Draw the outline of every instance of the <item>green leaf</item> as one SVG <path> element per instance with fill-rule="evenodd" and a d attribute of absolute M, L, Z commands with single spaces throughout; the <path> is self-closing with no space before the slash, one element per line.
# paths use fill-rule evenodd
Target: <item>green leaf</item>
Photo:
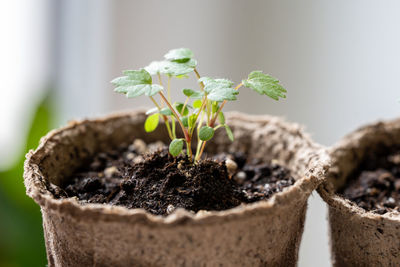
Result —
<path fill-rule="evenodd" d="M 144 69 L 139 70 L 128 70 L 123 72 L 125 76 L 119 77 L 111 81 L 116 86 L 115 91 L 117 92 L 126 94 L 128 98 L 132 98 L 143 95 L 152 96 L 158 93 L 159 91 L 164 90 L 162 86 L 156 84 L 152 84 L 152 79 L 150 74 Z"/>
<path fill-rule="evenodd" d="M 211 139 L 213 137 L 214 133 L 214 129 L 208 126 L 204 126 L 200 129 L 199 134 L 199 139 L 203 141 L 207 141 Z"/>
<path fill-rule="evenodd" d="M 145 123 L 144 127 L 146 132 L 150 132 L 154 131 L 157 127 L 159 123 L 159 114 L 157 113 L 152 115 L 151 115 L 147 117 Z"/>
<path fill-rule="evenodd" d="M 160 113 L 164 115 L 169 116 L 173 115 L 173 112 L 167 107 L 163 108 L 160 110 Z"/>
<path fill-rule="evenodd" d="M 173 139 L 169 146 L 169 153 L 173 156 L 175 157 L 179 155 L 181 152 L 183 148 L 183 140 L 181 139 Z"/>
<path fill-rule="evenodd" d="M 179 114 L 181 114 L 184 116 L 187 116 L 189 114 L 189 110 L 188 105 L 186 105 L 184 111 L 183 109 L 183 114 L 182 114 L 182 110 L 184 105 L 184 103 L 178 102 L 176 104 L 175 102 L 175 107 Z"/>
<path fill-rule="evenodd" d="M 286 91 L 283 86 L 279 84 L 279 80 L 278 80 L 271 76 L 267 74 L 265 74 L 260 71 L 252 71 L 249 75 L 247 80 L 243 80 L 242 82 L 245 87 L 252 89 L 262 95 L 266 95 L 270 97 L 275 100 L 279 100 L 279 98 L 286 98 Z"/>
<path fill-rule="evenodd" d="M 218 115 L 218 117 L 220 124 L 225 124 L 225 117 L 223 112 L 221 110 Z"/>
<path fill-rule="evenodd" d="M 180 48 L 176 49 L 173 49 L 171 50 L 164 56 L 167 60 L 181 63 L 186 62 L 193 58 L 194 54 L 193 53 L 190 49 L 184 48 Z"/>
<path fill-rule="evenodd" d="M 232 131 L 229 126 L 225 124 L 224 126 L 229 139 L 233 142 L 234 140 L 234 136 Z"/>
<path fill-rule="evenodd" d="M 141 70 L 127 70 L 123 71 L 123 74 L 130 78 L 132 80 L 138 81 L 142 84 L 150 84 L 152 83 L 152 79 L 150 74 L 144 69 L 139 69 Z"/>
<path fill-rule="evenodd" d="M 162 74 L 165 73 L 165 67 L 170 63 L 166 61 L 154 61 L 149 64 L 149 65 L 144 68 L 150 75 L 155 75 L 158 73 Z"/>
<path fill-rule="evenodd" d="M 155 61 L 151 63 L 146 68 L 145 66 L 145 70 L 149 72 L 149 74 L 154 75 L 158 73 L 167 75 L 174 76 L 179 79 L 188 78 L 187 74 L 193 71 L 195 66 L 197 65 L 197 62 L 193 59 L 183 63 L 167 61 Z"/>
<path fill-rule="evenodd" d="M 190 129 L 194 127 L 196 123 L 197 119 L 197 115 L 195 114 L 193 114 L 189 116 L 188 125 L 188 126 Z"/>
<path fill-rule="evenodd" d="M 226 79 L 216 78 L 218 79 L 213 79 L 209 77 L 203 77 L 198 80 L 198 81 L 203 83 L 205 86 L 210 85 L 214 85 L 212 84 L 216 83 L 221 86 L 226 87 L 231 87 L 235 84 L 231 81 Z"/>
<path fill-rule="evenodd" d="M 233 88 L 232 89 L 233 83 L 234 82 L 224 79 L 214 79 L 207 77 L 203 77 L 199 79 L 199 82 L 203 82 L 204 86 L 204 90 L 207 95 L 207 98 L 210 100 L 220 102 L 227 100 L 231 101 L 237 99 L 236 96 L 239 92 Z"/>
<path fill-rule="evenodd" d="M 193 107 L 197 109 L 199 109 L 202 105 L 202 100 L 198 99 L 198 100 L 193 101 Z"/>
<path fill-rule="evenodd" d="M 219 108 L 218 102 L 214 101 L 213 103 L 212 101 L 212 113 L 216 113 Z"/>
<path fill-rule="evenodd" d="M 162 71 L 162 73 L 173 76 L 181 77 L 179 76 L 185 75 L 193 71 L 196 65 L 197 65 L 197 61 L 193 59 L 191 59 L 188 61 L 183 63 L 175 62 L 167 62 L 164 67 Z"/>
<path fill-rule="evenodd" d="M 185 127 L 189 127 L 189 120 L 187 116 L 184 116 L 180 118 L 182 123 L 184 126 Z"/>
<path fill-rule="evenodd" d="M 190 89 L 183 89 L 183 93 L 188 97 L 192 98 L 193 99 L 200 99 L 204 96 L 204 92 L 200 91 L 198 91 Z"/>

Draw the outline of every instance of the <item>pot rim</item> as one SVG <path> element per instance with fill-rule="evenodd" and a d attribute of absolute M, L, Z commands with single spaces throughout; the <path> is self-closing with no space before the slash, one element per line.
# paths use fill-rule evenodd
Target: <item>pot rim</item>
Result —
<path fill-rule="evenodd" d="M 329 206 L 331 208 L 345 211 L 359 218 L 374 220 L 388 220 L 388 221 L 400 223 L 400 212 L 393 211 L 382 214 L 384 215 L 374 213 L 366 210 L 360 207 L 354 202 L 343 197 L 335 193 L 333 184 L 327 178 L 324 182 L 320 184 L 317 190 L 320 195 Z M 345 136 L 330 148 L 328 150 L 332 163 L 331 170 L 335 169 L 334 162 L 334 155 L 338 152 L 345 153 L 357 147 L 361 138 L 367 135 L 373 137 L 379 132 L 389 132 L 395 130 L 400 131 L 400 118 L 389 120 L 382 120 L 362 126 Z"/>
<path fill-rule="evenodd" d="M 308 164 L 307 170 L 306 174 L 299 178 L 292 186 L 285 188 L 282 192 L 276 193 L 269 199 L 247 204 L 242 204 L 236 207 L 230 209 L 219 211 L 200 211 L 196 213 L 180 208 L 167 216 L 155 215 L 141 208 L 128 209 L 122 206 L 113 206 L 106 204 L 80 204 L 75 198 L 57 199 L 49 192 L 44 184 L 44 176 L 39 168 L 40 160 L 46 155 L 46 146 L 53 138 L 62 134 L 67 131 L 89 122 L 94 123 L 102 123 L 123 117 L 133 117 L 145 112 L 142 110 L 136 110 L 134 111 L 120 112 L 112 113 L 111 115 L 89 119 L 78 120 L 69 122 L 68 125 L 55 130 L 50 131 L 46 136 L 42 137 L 36 150 L 31 150 L 27 153 L 24 165 L 24 179 L 27 195 L 34 199 L 40 206 L 57 211 L 61 213 L 67 212 L 79 221 L 83 216 L 89 219 L 99 220 L 99 218 L 109 221 L 119 220 L 122 216 L 125 220 L 144 221 L 151 224 L 162 225 L 170 225 L 190 221 L 196 223 L 207 223 L 214 222 L 222 217 L 235 219 L 240 215 L 254 213 L 271 209 L 282 203 L 285 203 L 289 199 L 302 195 L 307 197 L 323 181 L 325 173 L 329 166 L 329 159 L 324 147 L 312 141 L 310 137 L 304 133 L 302 127 L 296 123 L 289 123 L 279 117 L 264 115 L 248 115 L 238 112 L 226 112 L 227 121 L 234 119 L 254 123 L 274 123 L 284 130 L 289 131 L 300 136 L 307 145 L 305 150 L 311 151 L 315 157 Z"/>

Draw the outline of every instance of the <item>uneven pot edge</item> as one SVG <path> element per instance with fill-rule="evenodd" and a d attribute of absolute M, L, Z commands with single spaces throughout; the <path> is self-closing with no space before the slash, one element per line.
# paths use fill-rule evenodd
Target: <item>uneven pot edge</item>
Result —
<path fill-rule="evenodd" d="M 380 215 L 361 208 L 353 202 L 338 195 L 335 192 L 334 186 L 331 182 L 329 177 L 338 177 L 342 175 L 337 165 L 337 158 L 341 157 L 341 155 L 348 153 L 357 149 L 360 144 L 360 139 L 366 136 L 373 138 L 383 132 L 390 132 L 394 130 L 400 131 L 400 119 L 392 119 L 394 120 L 382 121 L 378 121 L 374 123 L 365 125 L 346 135 L 327 151 L 331 158 L 331 166 L 327 174 L 327 178 L 318 186 L 317 191 L 325 202 L 332 208 L 346 211 L 353 214 L 358 217 L 362 218 L 366 218 L 374 220 L 381 220 L 383 219 L 394 222 L 400 222 L 400 213 L 396 212 L 390 212 Z"/>
<path fill-rule="evenodd" d="M 372 142 L 377 136 L 381 136 L 385 145 L 394 144 L 398 139 L 387 133 L 399 136 L 400 132 L 400 119 L 390 121 L 378 122 L 364 126 L 345 136 L 332 147 L 328 150 L 331 157 L 331 167 L 327 173 L 327 178 L 317 189 L 319 194 L 328 206 L 329 231 L 330 239 L 331 255 L 333 266 L 394 266 L 400 263 L 400 214 L 396 212 L 392 212 L 381 215 L 362 209 L 355 203 L 336 194 L 335 190 L 344 184 L 347 177 L 355 166 L 357 167 L 363 159 L 365 153 L 368 153 L 368 147 L 379 147 L 380 142 Z"/>
<path fill-rule="evenodd" d="M 60 135 L 63 131 L 75 128 L 82 124 L 89 122 L 101 123 L 121 117 L 134 117 L 145 113 L 141 111 L 115 113 L 111 115 L 91 120 L 72 121 L 66 126 L 50 132 L 42 138 L 38 147 L 36 150 L 32 150 L 27 154 L 24 166 L 24 178 L 27 194 L 37 202 L 40 206 L 61 212 L 66 211 L 77 218 L 84 213 L 88 217 L 99 219 L 99 216 L 103 219 L 111 221 L 118 216 L 117 221 L 122 217 L 127 220 L 140 221 L 144 220 L 151 224 L 162 224 L 171 225 L 189 221 L 196 223 L 205 223 L 214 221 L 221 217 L 231 218 L 248 213 L 252 213 L 267 209 L 271 209 L 278 205 L 296 197 L 300 196 L 308 198 L 311 192 L 323 181 L 325 173 L 329 166 L 329 160 L 325 148 L 313 142 L 310 137 L 302 132 L 302 128 L 297 124 L 285 122 L 280 118 L 267 115 L 247 115 L 237 112 L 233 112 L 227 113 L 227 120 L 239 120 L 257 123 L 265 123 L 265 122 L 277 124 L 283 129 L 300 135 L 307 142 L 308 147 L 301 151 L 303 155 L 313 157 L 308 161 L 307 173 L 292 186 L 281 192 L 276 194 L 271 198 L 266 201 L 262 201 L 250 204 L 245 204 L 228 210 L 220 211 L 212 211 L 194 214 L 182 209 L 178 209 L 171 214 L 165 217 L 154 215 L 142 209 L 129 209 L 122 207 L 114 207 L 109 205 L 95 204 L 89 204 L 81 205 L 77 201 L 70 199 L 54 199 L 51 194 L 47 190 L 43 180 L 43 175 L 39 169 L 39 164 L 42 156 L 46 154 L 46 144 L 55 136 Z"/>

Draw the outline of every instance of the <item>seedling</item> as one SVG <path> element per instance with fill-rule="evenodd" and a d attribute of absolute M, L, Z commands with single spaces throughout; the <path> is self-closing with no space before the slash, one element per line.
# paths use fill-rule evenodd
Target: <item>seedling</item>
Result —
<path fill-rule="evenodd" d="M 193 58 L 193 52 L 186 48 L 172 49 L 164 56 L 165 60 L 151 62 L 148 66 L 139 70 L 127 70 L 123 71 L 124 76 L 116 78 L 112 82 L 116 87 L 116 92 L 125 94 L 128 98 L 132 98 L 144 95 L 149 97 L 155 107 L 147 111 L 148 116 L 144 126 L 146 132 L 151 132 L 156 129 L 161 118 L 164 122 L 171 141 L 169 147 L 169 152 L 172 156 L 176 157 L 183 152 L 184 143 L 186 143 L 186 152 L 190 161 L 196 162 L 200 159 L 207 141 L 213 138 L 215 131 L 220 128 L 224 128 L 229 139 L 233 142 L 234 136 L 230 128 L 226 123 L 224 114 L 222 110 L 227 102 L 237 100 L 238 89 L 244 86 L 253 90 L 262 95 L 266 95 L 275 100 L 286 97 L 286 91 L 277 79 L 260 71 L 252 71 L 247 78 L 235 86 L 232 81 L 225 79 L 205 77 L 201 77 L 196 67 L 198 62 Z M 183 89 L 182 92 L 185 97 L 184 102 L 172 101 L 171 96 L 171 78 L 184 78 L 193 72 L 198 80 L 199 90 Z M 196 130 L 197 136 L 197 147 L 194 157 L 192 150 L 192 140 Z M 162 75 L 167 75 L 166 96 L 162 79 Z M 178 137 L 176 132 L 177 124 L 181 129 L 184 137 Z M 158 83 L 153 83 L 152 75 L 158 77 Z M 157 94 L 160 98 L 156 99 Z"/>

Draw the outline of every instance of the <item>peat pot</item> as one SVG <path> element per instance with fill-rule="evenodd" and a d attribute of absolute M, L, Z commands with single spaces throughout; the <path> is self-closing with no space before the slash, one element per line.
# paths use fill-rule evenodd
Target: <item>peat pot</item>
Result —
<path fill-rule="evenodd" d="M 146 115 L 142 110 L 98 119 L 73 122 L 63 128 L 52 131 L 42 139 L 38 148 L 27 155 L 24 178 L 28 195 L 40 205 L 43 218 L 43 225 L 49 266 L 266 266 L 296 266 L 299 246 L 304 225 L 307 201 L 310 194 L 321 182 L 327 168 L 325 150 L 312 142 L 299 125 L 285 122 L 279 118 L 267 116 L 250 116 L 238 113 L 227 114 L 227 121 L 234 133 L 235 141 L 231 143 L 223 131 L 217 131 L 213 141 L 208 146 L 208 153 L 240 151 L 247 154 L 251 158 L 257 158 L 267 161 L 275 160 L 291 170 L 293 176 L 296 180 L 295 184 L 276 194 L 268 200 L 239 206 L 228 210 L 192 213 L 182 209 L 178 209 L 166 217 L 152 215 L 142 209 L 129 209 L 122 207 L 99 204 L 80 204 L 76 198 L 55 199 L 48 189 L 65 183 L 76 169 L 85 164 L 97 153 L 138 138 L 150 143 L 158 140 L 167 141 L 169 137 L 162 127 L 149 134 L 144 131 L 143 126 Z"/>
<path fill-rule="evenodd" d="M 382 215 L 367 211 L 359 207 L 355 203 L 340 196 L 336 192 L 345 185 L 357 170 L 367 162 L 365 158 L 378 157 L 387 154 L 387 152 L 400 145 L 400 120 L 386 122 L 380 122 L 363 127 L 345 137 L 330 149 L 332 165 L 327 174 L 327 180 L 318 188 L 318 192 L 328 205 L 329 209 L 329 215 L 332 258 L 334 266 L 400 266 L 400 214 L 396 212 L 390 212 Z"/>

